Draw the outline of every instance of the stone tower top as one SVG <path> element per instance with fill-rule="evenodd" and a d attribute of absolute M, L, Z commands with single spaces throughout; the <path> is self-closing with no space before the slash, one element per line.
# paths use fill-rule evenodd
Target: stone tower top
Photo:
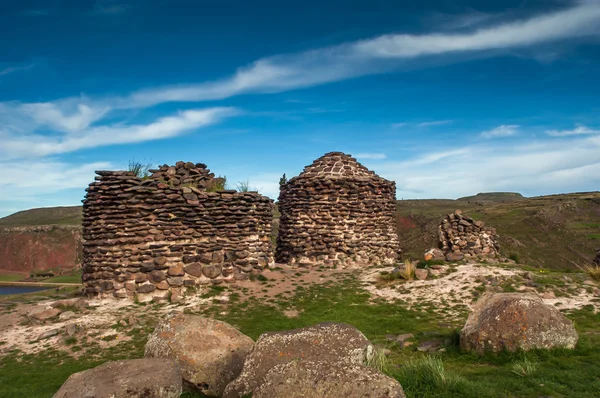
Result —
<path fill-rule="evenodd" d="M 350 155 L 340 152 L 330 152 L 317 159 L 310 165 L 305 167 L 303 172 L 299 176 L 294 178 L 301 179 L 376 179 L 382 181 L 381 177 L 377 176 L 374 172 L 369 170 Z"/>

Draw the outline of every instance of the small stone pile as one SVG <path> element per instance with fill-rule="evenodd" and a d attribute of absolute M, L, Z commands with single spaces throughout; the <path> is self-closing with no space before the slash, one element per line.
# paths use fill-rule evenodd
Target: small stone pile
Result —
<path fill-rule="evenodd" d="M 339 264 L 362 265 L 377 263 L 393 263 L 396 259 L 399 249 L 399 245 L 395 223 L 395 183 L 382 178 L 360 164 L 353 158 L 341 152 L 331 152 L 316 160 L 298 176 L 291 179 L 281 187 L 279 199 L 279 209 L 281 214 L 276 257 L 278 262 L 304 265 L 321 264 L 332 266 Z"/>
<path fill-rule="evenodd" d="M 448 214 L 440 224 L 438 234 L 439 245 L 445 255 L 447 261 L 459 261 L 465 258 L 493 258 L 498 256 L 499 249 L 498 236 L 495 229 L 490 227 L 486 227 L 484 222 L 472 220 L 472 218 L 462 214 L 461 210 L 456 210 L 454 213 Z"/>
<path fill-rule="evenodd" d="M 195 164 L 191 162 L 177 162 L 175 166 L 164 165 L 159 167 L 159 169 L 148 170 L 152 173 L 151 178 L 159 182 L 165 183 L 173 187 L 178 187 L 184 185 L 191 185 L 200 189 L 208 187 L 215 178 L 214 174 L 210 172 L 205 164 L 199 163 Z"/>
<path fill-rule="evenodd" d="M 127 171 L 97 171 L 98 177 L 88 188 L 83 208 L 83 281 L 86 295 L 102 297 L 109 294 L 119 298 L 137 298 L 142 301 L 170 297 L 173 302 L 181 298 L 186 288 L 198 285 L 215 284 L 248 278 L 251 273 L 256 274 L 273 262 L 272 246 L 270 239 L 273 206 L 272 200 L 257 193 L 228 191 L 208 192 L 205 188 L 214 176 L 201 164 L 179 162 L 173 167 L 162 167 L 148 178 L 142 179 Z"/>

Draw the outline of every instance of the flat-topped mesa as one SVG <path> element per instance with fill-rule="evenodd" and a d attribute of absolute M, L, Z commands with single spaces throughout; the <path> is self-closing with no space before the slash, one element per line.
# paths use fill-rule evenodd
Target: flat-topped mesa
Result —
<path fill-rule="evenodd" d="M 276 257 L 277 262 L 304 265 L 321 264 L 329 266 L 339 265 L 362 266 L 370 264 L 392 263 L 396 260 L 399 249 L 399 245 L 395 223 L 395 183 L 382 178 L 359 163 L 349 155 L 339 152 L 332 152 L 324 155 L 305 168 L 300 175 L 291 179 L 281 187 L 278 205 L 281 215 Z"/>
<path fill-rule="evenodd" d="M 462 211 L 458 210 L 448 215 L 441 221 L 438 232 L 438 240 L 440 249 L 444 252 L 447 261 L 459 261 L 465 258 L 496 258 L 499 254 L 499 249 L 498 236 L 494 228 L 486 226 L 483 221 L 475 221 L 470 217 L 462 214 Z"/>
<path fill-rule="evenodd" d="M 83 282 L 87 296 L 127 298 L 137 298 L 142 301 L 157 299 L 179 300 L 188 289 L 199 285 L 216 284 L 244 279 L 259 272 L 274 261 L 270 238 L 273 206 L 272 200 L 255 192 L 207 191 L 215 179 L 205 165 L 179 162 L 174 166 L 162 166 L 149 177 L 142 179 L 127 171 L 98 171 L 96 181 L 89 185 L 83 204 Z"/>

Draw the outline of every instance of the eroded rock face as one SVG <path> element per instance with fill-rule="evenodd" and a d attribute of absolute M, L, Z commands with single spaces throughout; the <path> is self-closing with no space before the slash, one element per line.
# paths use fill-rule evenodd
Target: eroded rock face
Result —
<path fill-rule="evenodd" d="M 182 393 L 182 381 L 180 369 L 174 361 L 166 359 L 133 359 L 106 363 L 95 368 L 80 372 L 71 375 L 54 396 L 54 398 L 80 398 L 84 397 L 103 398 L 179 398 Z"/>
<path fill-rule="evenodd" d="M 298 398 L 357 398 L 361 397 L 378 398 L 405 398 L 402 387 L 396 380 L 368 367 L 354 364 L 342 366 L 332 363 L 308 361 L 303 360 L 284 363 L 273 367 L 264 377 L 264 383 L 254 390 L 252 397 L 257 398 L 271 398 L 275 397 Z"/>
<path fill-rule="evenodd" d="M 367 338 L 357 329 L 349 325 L 338 323 L 321 323 L 310 327 L 279 332 L 267 333 L 260 336 L 251 352 L 246 359 L 242 372 L 238 378 L 228 385 L 223 394 L 224 398 L 240 397 L 253 393 L 255 389 L 265 383 L 265 376 L 276 366 L 298 361 L 311 361 L 328 363 L 344 368 L 351 365 L 363 365 L 372 352 L 373 347 Z"/>
<path fill-rule="evenodd" d="M 483 295 L 476 304 L 461 332 L 460 344 L 462 349 L 482 353 L 486 351 L 498 352 L 504 350 L 508 351 L 558 348 L 556 347 L 574 348 L 578 340 L 578 335 L 572 322 L 555 308 L 544 304 L 540 296 L 524 293 L 499 293 Z"/>
<path fill-rule="evenodd" d="M 181 368 L 186 387 L 200 392 L 207 395 L 220 396 L 228 383 L 235 379 L 240 374 L 246 357 L 253 345 L 253 340 L 228 324 L 224 322 L 198 316 L 177 313 L 171 315 L 157 326 L 154 332 L 150 335 L 145 348 L 145 357 L 170 358 L 175 359 Z"/>

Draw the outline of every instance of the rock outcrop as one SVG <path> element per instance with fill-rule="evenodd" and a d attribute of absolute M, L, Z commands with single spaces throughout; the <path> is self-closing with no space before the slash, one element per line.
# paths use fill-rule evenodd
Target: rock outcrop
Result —
<path fill-rule="evenodd" d="M 284 363 L 274 367 L 264 376 L 264 383 L 254 390 L 252 398 L 271 398 L 275 397 L 298 398 L 361 398 L 365 397 L 376 398 L 404 398 L 405 396 L 402 388 L 398 381 L 371 368 L 359 365 L 346 365 L 341 367 L 333 363 L 309 361 L 302 360 Z"/>
<path fill-rule="evenodd" d="M 254 344 L 253 340 L 226 323 L 220 321 L 193 315 L 185 315 L 180 313 L 171 315 L 159 324 L 149 338 L 145 348 L 145 356 L 156 358 L 170 358 L 176 360 L 181 369 L 185 384 L 191 389 L 210 396 L 221 396 L 226 386 L 240 375 L 246 357 Z"/>
<path fill-rule="evenodd" d="M 573 349 L 578 341 L 578 335 L 572 322 L 555 308 L 544 304 L 540 296 L 523 293 L 500 293 L 494 294 L 488 293 L 479 299 L 461 332 L 460 345 L 462 349 L 482 353 L 488 351 L 496 352 L 504 350 L 512 351 L 538 349 L 548 349 L 560 347 Z"/>
<path fill-rule="evenodd" d="M 395 196 L 396 187 L 394 182 L 383 179 L 357 162 L 354 158 L 339 152 L 331 152 L 316 160 L 299 175 L 281 186 L 278 206 L 281 213 L 276 257 L 278 262 L 303 265 L 322 264 L 330 266 L 339 264 L 362 265 L 377 263 L 392 263 L 396 260 L 399 246 L 395 222 L 396 201 Z"/>
<path fill-rule="evenodd" d="M 326 363 L 336 367 L 336 371 L 342 371 L 351 366 L 362 366 L 372 354 L 373 347 L 369 341 L 360 331 L 349 325 L 337 323 L 321 323 L 310 327 L 279 332 L 267 333 L 260 336 L 245 361 L 242 372 L 239 377 L 227 386 L 223 395 L 224 398 L 242 397 L 252 393 L 267 381 L 267 374 L 276 367 L 298 361 L 303 361 Z M 293 370 L 283 367 L 273 373 L 271 379 L 272 383 L 278 384 L 282 374 Z M 301 371 L 293 368 L 303 373 L 305 379 L 309 376 L 310 370 L 306 369 Z M 313 379 L 317 376 L 312 375 Z"/>
<path fill-rule="evenodd" d="M 72 374 L 53 397 L 58 398 L 79 398 L 83 397 L 106 398 L 179 398 L 182 393 L 182 383 L 181 372 L 174 361 L 163 359 L 133 359 L 106 363 L 95 368 Z"/>
<path fill-rule="evenodd" d="M 472 218 L 462 214 L 461 210 L 456 210 L 454 213 L 448 214 L 440 224 L 438 232 L 438 239 L 439 245 L 446 257 L 446 261 L 459 261 L 465 258 L 494 258 L 498 256 L 499 247 L 498 236 L 495 229 L 490 227 L 485 226 L 485 222 L 472 220 Z"/>
<path fill-rule="evenodd" d="M 227 282 L 248 278 L 251 273 L 257 273 L 274 261 L 270 238 L 273 206 L 272 200 L 255 192 L 207 191 L 206 187 L 214 183 L 213 176 L 203 164 L 178 162 L 175 166 L 163 166 L 148 178 L 142 179 L 127 171 L 98 171 L 96 181 L 88 187 L 83 210 L 83 235 L 84 239 L 83 262 L 83 279 L 86 295 L 94 296 L 110 295 L 119 298 L 137 298 L 143 301 L 154 298 L 181 297 L 186 287 Z"/>

